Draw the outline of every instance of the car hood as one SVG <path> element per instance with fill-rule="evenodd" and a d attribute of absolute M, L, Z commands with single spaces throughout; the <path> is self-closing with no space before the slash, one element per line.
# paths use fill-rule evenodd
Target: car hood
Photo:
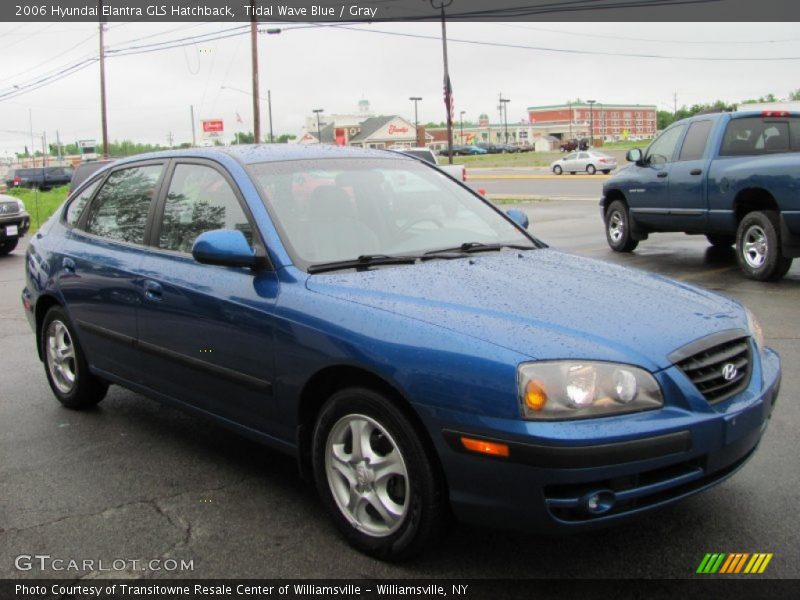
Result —
<path fill-rule="evenodd" d="M 747 327 L 745 312 L 735 301 L 658 276 L 548 249 L 478 254 L 462 259 L 434 261 L 415 265 L 310 275 L 305 285 L 312 291 L 422 321 L 516 351 L 535 359 L 576 358 L 627 362 L 655 370 L 671 365 L 667 355 L 681 346 L 717 331 Z"/>

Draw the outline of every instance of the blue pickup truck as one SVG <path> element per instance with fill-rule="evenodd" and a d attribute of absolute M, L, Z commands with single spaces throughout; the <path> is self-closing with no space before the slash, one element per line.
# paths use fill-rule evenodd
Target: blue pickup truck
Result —
<path fill-rule="evenodd" d="M 735 244 L 738 263 L 748 277 L 763 281 L 780 279 L 788 272 L 794 257 L 800 256 L 800 113 L 780 111 L 706 114 L 675 122 L 644 150 L 632 149 L 626 158 L 632 163 L 605 183 L 601 203 L 608 244 L 615 251 L 630 252 L 652 232 L 680 231 L 689 234 L 704 234 L 712 245 L 726 247 Z"/>

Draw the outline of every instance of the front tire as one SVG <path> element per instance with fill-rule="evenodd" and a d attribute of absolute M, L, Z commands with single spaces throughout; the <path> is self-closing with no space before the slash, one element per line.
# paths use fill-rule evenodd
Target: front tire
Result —
<path fill-rule="evenodd" d="M 88 408 L 97 404 L 105 397 L 109 384 L 90 373 L 85 356 L 64 310 L 59 306 L 54 306 L 46 313 L 41 330 L 40 342 L 46 375 L 51 388 L 58 401 L 67 408 L 76 409 Z"/>
<path fill-rule="evenodd" d="M 556 175 L 562 175 L 563 171 L 562 167 L 558 165 L 555 165 L 553 168 L 553 173 Z"/>
<path fill-rule="evenodd" d="M 415 428 L 401 410 L 380 393 L 364 388 L 349 388 L 334 394 L 323 407 L 314 430 L 312 451 L 314 475 L 318 493 L 337 526 L 349 543 L 360 551 L 381 560 L 400 560 L 412 557 L 438 540 L 447 518 L 447 510 L 442 481 L 433 457 L 429 456 Z"/>
<path fill-rule="evenodd" d="M 782 256 L 780 246 L 779 219 L 777 211 L 756 211 L 747 214 L 739 224 L 736 237 L 736 249 L 737 259 L 742 270 L 746 276 L 752 279 L 762 281 L 775 281 L 781 279 L 790 269 L 792 262 L 792 258 Z"/>
<path fill-rule="evenodd" d="M 619 200 L 615 200 L 609 206 L 606 212 L 605 219 L 605 225 L 607 241 L 612 250 L 619 252 L 632 252 L 638 245 L 638 241 L 632 238 L 631 233 L 631 227 L 629 211 L 625 203 Z"/>
<path fill-rule="evenodd" d="M 8 239 L 0 242 L 0 256 L 4 256 L 7 255 L 15 249 L 18 244 L 18 237 L 13 239 Z"/>

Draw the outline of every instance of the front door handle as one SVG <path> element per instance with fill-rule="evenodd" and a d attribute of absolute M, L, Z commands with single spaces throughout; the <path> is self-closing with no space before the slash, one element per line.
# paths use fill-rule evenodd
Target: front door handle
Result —
<path fill-rule="evenodd" d="M 158 282 L 150 280 L 146 280 L 144 283 L 145 296 L 148 300 L 155 301 L 162 301 L 163 287 Z"/>
<path fill-rule="evenodd" d="M 703 174 L 702 173 L 702 170 L 698 168 L 694 169 L 693 168 L 690 172 L 690 175 L 694 175 L 694 176 Z"/>
<path fill-rule="evenodd" d="M 74 274 L 76 269 L 76 264 L 74 260 L 68 257 L 64 257 L 62 261 L 62 267 L 65 272 Z"/>
<path fill-rule="evenodd" d="M 658 178 L 664 178 L 668 176 L 668 173 L 665 171 L 660 171 L 657 175 Z"/>

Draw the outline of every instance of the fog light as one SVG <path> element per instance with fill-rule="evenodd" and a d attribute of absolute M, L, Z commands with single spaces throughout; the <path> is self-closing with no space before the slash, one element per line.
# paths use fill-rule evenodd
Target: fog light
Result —
<path fill-rule="evenodd" d="M 610 490 L 600 490 L 591 492 L 583 497 L 581 503 L 585 511 L 595 515 L 599 515 L 608 512 L 614 506 L 616 498 L 614 492 Z"/>

